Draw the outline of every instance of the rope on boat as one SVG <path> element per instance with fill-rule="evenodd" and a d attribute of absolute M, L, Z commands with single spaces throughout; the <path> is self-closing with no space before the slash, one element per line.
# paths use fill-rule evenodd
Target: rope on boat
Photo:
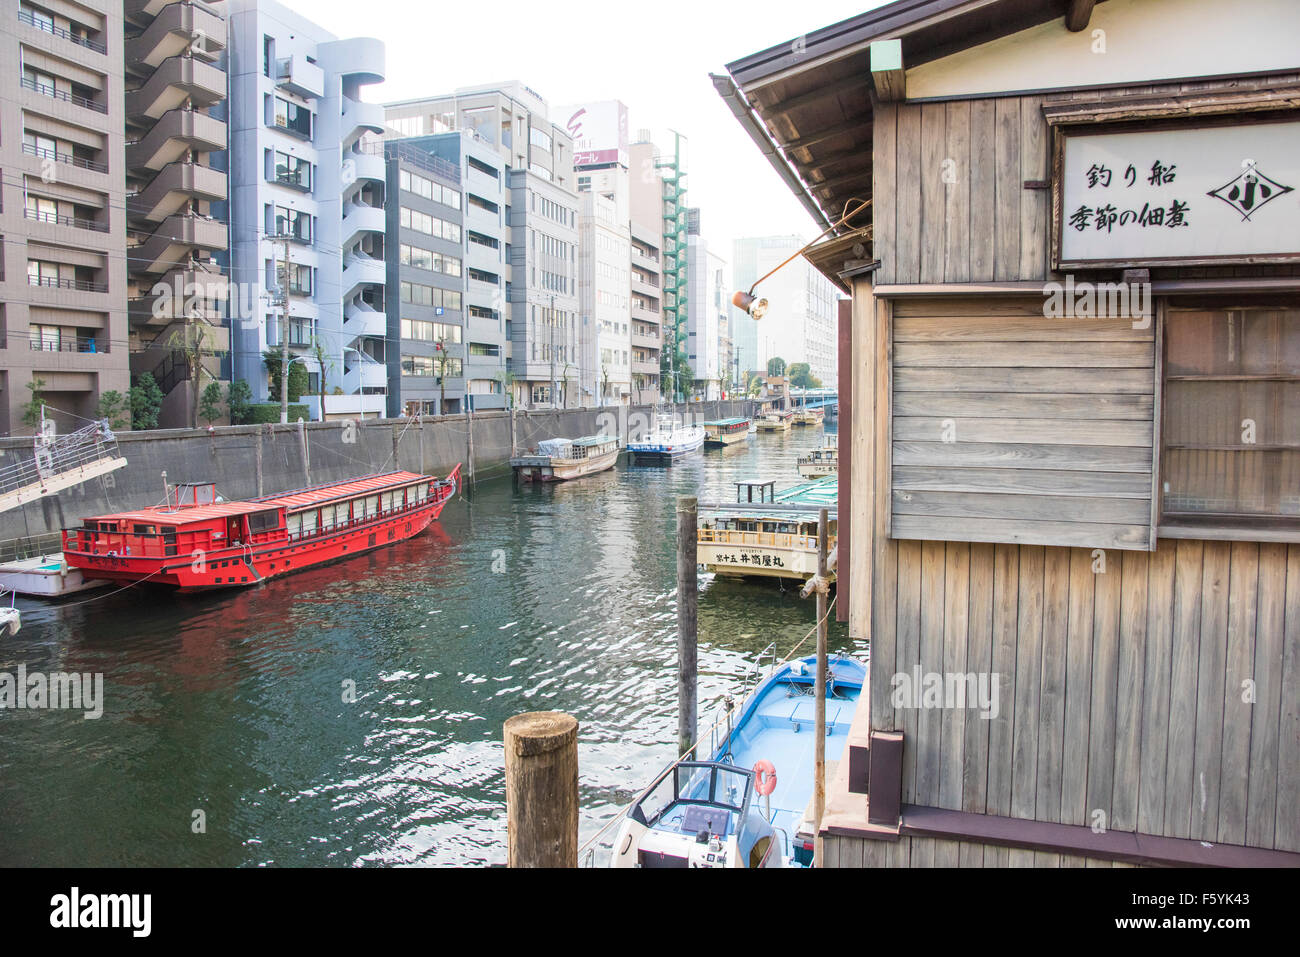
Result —
<path fill-rule="evenodd" d="M 828 620 L 833 609 L 838 599 L 838 592 L 834 599 L 833 597 L 828 605 L 826 615 L 814 625 L 812 629 L 794 646 L 781 662 L 782 663 L 788 662 L 794 655 L 797 650 L 811 637 L 824 622 Z"/>
<path fill-rule="evenodd" d="M 58 605 L 59 609 L 73 608 L 109 597 L 148 581 L 156 575 L 163 571 L 161 567 L 147 576 L 108 593 L 99 594 L 91 598 L 77 602 Z"/>

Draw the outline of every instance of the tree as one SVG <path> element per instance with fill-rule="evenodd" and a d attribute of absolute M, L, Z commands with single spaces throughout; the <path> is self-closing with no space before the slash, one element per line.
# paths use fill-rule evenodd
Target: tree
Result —
<path fill-rule="evenodd" d="M 130 421 L 129 398 L 114 390 L 110 390 L 101 394 L 96 412 L 100 418 L 108 421 L 110 430 L 119 431 L 128 428 Z"/>
<path fill-rule="evenodd" d="M 242 424 L 246 422 L 251 410 L 252 400 L 252 389 L 246 381 L 232 381 L 227 389 L 226 400 L 227 407 L 232 424 Z"/>
<path fill-rule="evenodd" d="M 445 412 L 446 368 L 449 358 L 447 350 L 445 337 L 440 337 L 435 344 L 436 351 L 435 360 L 438 364 L 438 383 L 440 387 L 440 401 L 438 411 L 440 415 Z"/>
<path fill-rule="evenodd" d="M 138 431 L 156 429 L 158 425 L 158 418 L 164 397 L 160 388 L 151 373 L 145 372 L 138 377 L 136 385 L 131 388 L 129 396 L 133 429 Z"/>
<path fill-rule="evenodd" d="M 772 357 L 767 364 L 767 375 L 773 377 L 785 376 L 787 365 L 784 359 L 779 357 Z"/>
<path fill-rule="evenodd" d="M 45 398 L 42 391 L 46 384 L 43 379 L 36 378 L 31 381 L 26 386 L 30 393 L 30 398 L 23 408 L 23 423 L 34 430 L 39 429 L 43 416 L 43 408 L 45 404 Z"/>
<path fill-rule="evenodd" d="M 220 408 L 222 401 L 222 390 L 219 382 L 213 381 L 203 391 L 199 406 L 199 414 L 211 426 L 214 421 L 220 417 Z"/>
<path fill-rule="evenodd" d="M 508 408 L 514 408 L 514 388 L 515 378 L 514 374 L 505 370 L 496 373 L 495 380 L 501 384 L 506 403 Z"/>
<path fill-rule="evenodd" d="M 289 366 L 288 389 L 288 399 L 290 403 L 297 403 L 301 397 L 310 387 L 309 374 L 301 362 L 292 359 Z M 281 355 L 277 352 L 268 349 L 263 355 L 264 365 L 269 375 L 269 387 L 270 401 L 280 402 Z"/>
<path fill-rule="evenodd" d="M 189 424 L 191 428 L 198 428 L 200 393 L 203 375 L 215 381 L 215 376 L 203 365 L 203 358 L 217 354 L 213 350 L 205 348 L 203 343 L 205 338 L 204 325 L 201 321 L 191 320 L 183 330 L 173 329 L 166 341 L 172 348 L 182 352 L 187 366 L 188 376 L 192 386 L 189 404 Z"/>
<path fill-rule="evenodd" d="M 793 363 L 787 369 L 791 385 L 797 388 L 808 389 L 816 389 L 822 386 L 822 381 L 811 375 L 809 363 Z"/>

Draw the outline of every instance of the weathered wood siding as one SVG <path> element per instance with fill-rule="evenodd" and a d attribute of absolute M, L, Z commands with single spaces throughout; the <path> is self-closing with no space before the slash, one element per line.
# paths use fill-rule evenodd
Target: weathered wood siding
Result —
<path fill-rule="evenodd" d="M 892 303 L 892 536 L 901 539 L 955 540 L 1142 549 L 1151 547 L 1157 365 L 1154 321 L 1143 330 L 1127 319 L 1045 318 L 1040 298 L 1023 299 L 898 299 Z"/>
<path fill-rule="evenodd" d="M 1050 189 L 1025 189 L 1024 182 L 1049 179 L 1050 136 L 1042 111 L 1043 97 L 1030 96 L 914 104 L 879 104 L 873 120 L 873 199 L 874 249 L 881 262 L 876 284 L 1040 280 L 1048 278 L 1050 219 Z"/>

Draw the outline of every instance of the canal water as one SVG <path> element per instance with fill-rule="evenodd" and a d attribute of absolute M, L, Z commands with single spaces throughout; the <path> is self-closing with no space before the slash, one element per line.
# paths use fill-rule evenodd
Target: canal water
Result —
<path fill-rule="evenodd" d="M 0 671 L 103 673 L 105 703 L 101 719 L 65 711 L 0 711 L 0 864 L 238 866 L 474 865 L 504 863 L 506 828 L 501 723 L 520 711 L 561 709 L 580 720 L 581 836 L 586 840 L 675 756 L 676 710 L 675 499 L 687 493 L 709 502 L 731 500 L 736 479 L 776 479 L 778 489 L 796 483 L 795 456 L 821 443 L 822 429 L 796 428 L 786 435 L 755 435 L 744 445 L 692 456 L 671 467 L 628 466 L 566 485 L 514 489 L 508 477 L 487 481 L 450 504 L 430 532 L 400 545 L 238 592 L 184 596 L 141 588 L 54 606 L 22 600 L 23 629 L 0 640 Z M 815 623 L 814 601 L 800 599 L 794 584 L 714 582 L 704 576 L 699 607 L 701 730 L 717 697 L 737 692 L 757 653 L 772 641 L 783 656 Z M 832 621 L 830 649 L 866 654 Z"/>

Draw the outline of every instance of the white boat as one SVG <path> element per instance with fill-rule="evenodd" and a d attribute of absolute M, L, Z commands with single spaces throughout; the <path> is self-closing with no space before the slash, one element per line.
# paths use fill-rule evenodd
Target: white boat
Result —
<path fill-rule="evenodd" d="M 797 468 L 800 475 L 807 479 L 815 479 L 838 474 L 838 454 L 837 439 L 833 433 L 824 437 L 824 446 L 799 457 L 797 461 Z"/>
<path fill-rule="evenodd" d="M 638 442 L 629 442 L 627 448 L 636 460 L 652 462 L 670 462 L 703 448 L 707 432 L 702 427 L 685 425 L 674 421 L 670 415 L 660 415 L 655 430 Z"/>
<path fill-rule="evenodd" d="M 617 437 L 595 435 L 572 439 L 557 438 L 541 441 L 533 454 L 512 458 L 510 463 L 519 479 L 528 482 L 545 482 L 569 480 L 600 472 L 613 467 L 619 455 L 619 443 Z"/>
<path fill-rule="evenodd" d="M 741 417 L 730 418 L 705 422 L 703 426 L 706 432 L 705 446 L 712 448 L 721 447 L 746 441 L 751 433 L 752 424 L 749 419 Z"/>
<path fill-rule="evenodd" d="M 805 405 L 800 407 L 795 413 L 793 417 L 793 424 L 802 426 L 807 425 L 820 425 L 824 420 L 825 410 L 821 406 L 810 408 Z"/>
<path fill-rule="evenodd" d="M 79 569 L 68 567 L 61 552 L 0 564 L 0 592 L 11 590 L 17 593 L 42 598 L 56 598 L 84 591 L 108 586 L 109 582 L 98 580 L 86 580 Z"/>
<path fill-rule="evenodd" d="M 12 600 L 9 607 L 0 607 L 0 635 L 15 636 L 21 628 L 21 612 L 15 607 L 16 593 L 9 591 L 8 596 Z M 0 592 L 0 601 L 4 596 L 4 592 Z"/>
<path fill-rule="evenodd" d="M 837 543 L 837 476 L 797 485 L 776 493 L 773 481 L 737 481 L 737 503 L 701 506 L 698 529 L 697 560 L 708 571 L 724 577 L 773 577 L 805 581 L 816 574 L 817 564 L 819 515 L 822 508 L 828 509 L 828 549 L 833 553 Z"/>

